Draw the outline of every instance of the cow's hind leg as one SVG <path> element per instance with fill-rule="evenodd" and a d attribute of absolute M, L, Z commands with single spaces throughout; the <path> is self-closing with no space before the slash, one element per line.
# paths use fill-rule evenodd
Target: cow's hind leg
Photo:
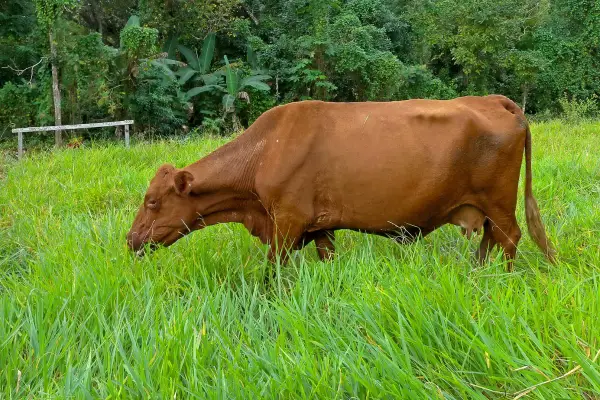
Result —
<path fill-rule="evenodd" d="M 385 234 L 394 239 L 398 243 L 403 245 L 407 245 L 411 244 L 420 238 L 423 238 L 427 235 L 433 231 L 433 229 L 426 229 L 415 226 L 406 226 L 408 227 L 403 227 L 399 230 L 394 232 L 393 234 Z"/>
<path fill-rule="evenodd" d="M 507 261 L 507 270 L 512 272 L 514 260 L 516 256 L 517 247 L 521 237 L 521 231 L 513 211 L 507 214 L 499 213 L 489 213 L 487 216 L 490 228 L 492 239 L 494 241 L 503 249 L 504 256 Z M 485 239 L 485 232 L 484 234 L 484 241 Z M 482 240 L 482 245 L 484 244 Z"/>
<path fill-rule="evenodd" d="M 321 261 L 328 261 L 334 258 L 335 251 L 335 247 L 334 242 L 335 238 L 335 234 L 333 230 L 326 230 L 322 231 L 319 231 L 319 233 L 314 239 L 318 254 Z"/>
<path fill-rule="evenodd" d="M 295 250 L 300 250 L 314 241 L 315 243 L 318 255 L 321 261 L 327 261 L 332 259 L 335 252 L 334 239 L 335 235 L 333 230 L 321 230 L 312 232 L 305 233 L 295 246 Z"/>

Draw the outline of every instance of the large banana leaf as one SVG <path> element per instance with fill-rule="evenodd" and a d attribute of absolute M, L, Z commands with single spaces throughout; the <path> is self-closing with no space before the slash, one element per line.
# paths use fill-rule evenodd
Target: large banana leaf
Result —
<path fill-rule="evenodd" d="M 239 77 L 237 72 L 232 69 L 229 63 L 227 56 L 225 54 L 224 58 L 226 66 L 225 70 L 227 91 L 233 97 L 237 93 L 239 86 L 238 87 Z"/>
<path fill-rule="evenodd" d="M 259 90 L 265 91 L 269 91 L 270 90 L 270 86 L 267 84 L 263 82 L 257 81 L 252 81 L 248 82 L 245 82 L 242 86 L 242 87 L 246 87 L 249 86 Z"/>
<path fill-rule="evenodd" d="M 134 26 L 140 26 L 140 21 L 138 16 L 134 15 L 132 15 L 128 20 L 125 26 L 125 27 Z"/>
<path fill-rule="evenodd" d="M 215 90 L 225 91 L 221 86 L 215 85 L 204 85 L 206 86 L 201 86 L 193 88 L 187 91 L 185 95 L 186 99 L 190 100 L 189 99 L 201 93 L 207 92 Z"/>
<path fill-rule="evenodd" d="M 241 83 L 240 88 L 241 89 L 248 86 L 255 88 L 259 90 L 268 91 L 270 90 L 270 86 L 262 81 L 272 78 L 268 75 L 252 75 L 243 79 Z"/>
<path fill-rule="evenodd" d="M 167 39 L 163 45 L 162 50 L 163 53 L 167 53 L 167 57 L 170 59 L 174 59 L 175 57 L 175 52 L 177 48 L 178 42 L 178 38 L 176 34 L 171 34 Z"/>
<path fill-rule="evenodd" d="M 211 73 L 209 74 L 205 74 L 200 76 L 199 79 L 197 76 L 196 80 L 200 80 L 204 82 L 204 84 L 209 85 L 216 85 L 221 83 L 221 74 Z"/>
<path fill-rule="evenodd" d="M 174 80 L 176 79 L 175 74 L 163 61 L 165 60 L 163 59 L 159 60 L 150 60 L 149 63 L 159 68 L 165 75 L 167 77 L 170 79 Z"/>
<path fill-rule="evenodd" d="M 258 69 L 258 60 L 255 52 L 249 42 L 246 46 L 247 54 L 246 52 L 247 60 L 247 61 L 251 68 L 254 70 Z"/>
<path fill-rule="evenodd" d="M 199 64 L 199 70 L 203 75 L 209 72 L 213 57 L 214 53 L 216 35 L 210 32 L 204 40 L 202 50 L 200 55 Z"/>
<path fill-rule="evenodd" d="M 223 96 L 222 102 L 223 106 L 225 112 L 229 112 L 233 111 L 233 108 L 236 97 L 228 93 Z"/>
<path fill-rule="evenodd" d="M 197 71 L 192 68 L 188 67 L 186 67 L 177 72 L 179 76 L 180 74 L 179 85 L 183 85 L 197 73 Z"/>
<path fill-rule="evenodd" d="M 199 70 L 199 60 L 196 53 L 192 50 L 183 45 L 179 45 L 178 47 L 181 53 L 187 61 L 188 65 L 195 70 Z"/>
<path fill-rule="evenodd" d="M 171 65 L 180 66 L 180 67 L 185 65 L 186 64 L 182 62 L 177 60 L 166 58 L 159 58 L 161 59 L 157 59 L 156 61 L 166 65 Z"/>

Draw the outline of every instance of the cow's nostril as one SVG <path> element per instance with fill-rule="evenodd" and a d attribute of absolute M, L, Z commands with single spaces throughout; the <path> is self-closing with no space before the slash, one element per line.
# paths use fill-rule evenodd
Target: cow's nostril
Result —
<path fill-rule="evenodd" d="M 129 232 L 127 235 L 127 244 L 129 248 L 133 251 L 138 251 L 141 246 L 141 237 L 135 232 Z"/>

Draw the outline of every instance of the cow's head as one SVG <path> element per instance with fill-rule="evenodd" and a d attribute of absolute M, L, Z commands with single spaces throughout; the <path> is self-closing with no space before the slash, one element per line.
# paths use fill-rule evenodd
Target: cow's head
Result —
<path fill-rule="evenodd" d="M 193 230 L 197 224 L 196 207 L 191 193 L 194 177 L 189 171 L 175 169 L 172 165 L 165 164 L 160 167 L 151 182 L 131 228 L 127 235 L 127 244 L 131 250 L 136 251 L 139 255 L 143 254 L 144 245 L 149 242 L 152 247 L 159 245 L 169 246 L 182 237 Z"/>

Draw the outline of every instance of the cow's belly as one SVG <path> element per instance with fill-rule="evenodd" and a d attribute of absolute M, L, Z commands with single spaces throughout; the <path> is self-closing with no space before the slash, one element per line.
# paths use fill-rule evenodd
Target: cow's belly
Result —
<path fill-rule="evenodd" d="M 362 199 L 350 198 L 343 201 L 337 210 L 331 210 L 331 215 L 339 215 L 339 220 L 332 219 L 332 228 L 357 229 L 372 231 L 387 231 L 402 227 L 415 226 L 421 228 L 433 228 L 441 224 L 450 211 L 460 203 L 460 199 L 465 193 L 449 192 L 440 192 L 435 196 L 416 196 L 408 198 L 403 198 L 390 193 L 388 198 L 371 194 L 364 194 Z"/>
<path fill-rule="evenodd" d="M 329 224 L 328 228 L 359 229 L 373 231 L 384 231 L 403 226 L 417 226 L 423 228 L 433 228 L 441 223 L 451 210 L 465 201 L 474 201 L 473 190 L 473 169 L 477 162 L 470 164 L 456 162 L 456 153 L 449 144 L 437 143 L 438 152 L 432 145 L 426 147 L 419 143 L 411 147 L 409 143 L 405 142 L 397 146 L 392 145 L 375 148 L 363 146 L 361 152 L 333 158 L 334 162 L 329 163 L 327 184 L 322 192 L 329 201 L 317 201 L 316 215 L 331 217 L 319 219 Z"/>

